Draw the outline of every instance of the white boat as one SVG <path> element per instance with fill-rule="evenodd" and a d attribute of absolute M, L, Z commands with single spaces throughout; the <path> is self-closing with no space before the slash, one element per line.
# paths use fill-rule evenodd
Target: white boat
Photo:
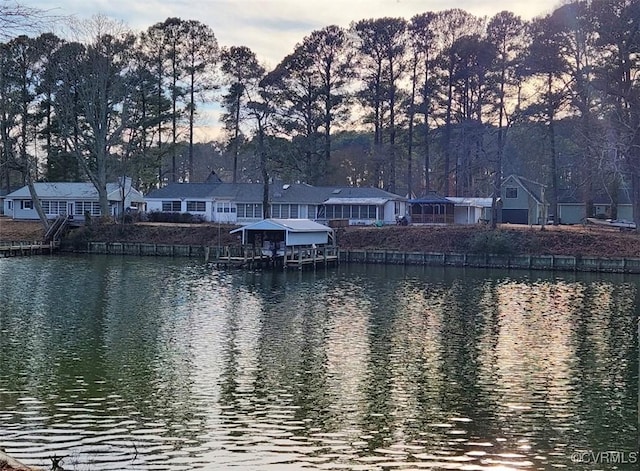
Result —
<path fill-rule="evenodd" d="M 631 221 L 623 220 L 601 219 L 595 218 L 586 218 L 587 222 L 597 225 L 608 227 L 618 228 L 622 230 L 624 229 L 635 230 L 636 226 L 635 222 Z"/>

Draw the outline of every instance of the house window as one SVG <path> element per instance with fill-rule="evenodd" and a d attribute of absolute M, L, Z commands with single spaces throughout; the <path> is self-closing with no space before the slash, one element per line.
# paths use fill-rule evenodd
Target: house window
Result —
<path fill-rule="evenodd" d="M 44 213 L 51 215 L 63 215 L 67 213 L 67 205 L 66 201 L 51 201 L 45 200 L 40 202 Z"/>
<path fill-rule="evenodd" d="M 100 204 L 98 202 L 84 201 L 74 201 L 74 214 L 82 217 L 85 213 L 89 213 L 92 216 L 101 216 Z"/>
<path fill-rule="evenodd" d="M 13 208 L 13 201 L 9 200 L 7 202 L 7 206 L 9 210 L 12 210 Z"/>
<path fill-rule="evenodd" d="M 505 197 L 511 199 L 519 198 L 518 197 L 518 188 L 516 187 L 509 187 L 505 188 Z"/>
<path fill-rule="evenodd" d="M 181 212 L 181 201 L 177 200 L 171 200 L 169 201 L 162 201 L 162 211 L 165 212 Z"/>
<path fill-rule="evenodd" d="M 245 203 L 237 204 L 237 212 L 238 218 L 247 218 L 251 219 L 262 218 L 262 204 Z"/>
<path fill-rule="evenodd" d="M 295 219 L 299 218 L 299 204 L 271 204 L 271 214 L 273 218 L 283 218 L 285 219 L 290 218 Z"/>
<path fill-rule="evenodd" d="M 376 219 L 376 205 L 326 205 L 326 219 L 341 219 L 343 218 L 348 219 Z"/>
<path fill-rule="evenodd" d="M 29 210 L 33 209 L 33 201 L 31 200 L 22 200 L 21 203 L 21 209 L 24 210 Z"/>
<path fill-rule="evenodd" d="M 235 213 L 236 211 L 236 207 L 230 202 L 220 202 L 216 203 L 216 212 L 219 213 Z"/>
<path fill-rule="evenodd" d="M 187 201 L 186 206 L 187 212 L 205 212 L 206 210 L 206 202 L 202 201 Z"/>
<path fill-rule="evenodd" d="M 317 217 L 317 206 L 313 205 L 308 205 L 307 209 L 308 213 L 308 218 L 311 219 L 316 219 Z"/>

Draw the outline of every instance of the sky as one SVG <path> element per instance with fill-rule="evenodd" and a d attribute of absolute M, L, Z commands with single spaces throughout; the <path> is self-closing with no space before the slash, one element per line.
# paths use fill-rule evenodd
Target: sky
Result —
<path fill-rule="evenodd" d="M 348 27 L 351 23 L 362 19 L 386 17 L 402 17 L 409 19 L 416 14 L 453 8 L 459 8 L 478 16 L 492 16 L 505 9 L 527 19 L 551 13 L 563 0 L 512 0 L 508 2 L 496 0 L 16 0 L 23 5 L 44 10 L 52 16 L 73 17 L 80 21 L 99 14 L 123 22 L 134 31 L 139 32 L 170 17 L 178 17 L 184 20 L 196 20 L 211 27 L 220 46 L 246 46 L 255 52 L 260 63 L 269 71 L 285 57 L 294 51 L 295 46 L 313 31 L 332 24 Z M 196 141 L 206 141 L 219 137 L 221 130 L 219 122 L 220 110 L 219 105 L 199 107 L 199 124 L 196 129 Z M 63 38 L 64 33 L 53 30 Z"/>
<path fill-rule="evenodd" d="M 332 24 L 347 27 L 352 21 L 389 16 L 409 19 L 415 14 L 452 8 L 460 8 L 478 16 L 492 16 L 502 10 L 507 9 L 526 19 L 548 13 L 560 4 L 561 0 L 512 0 L 508 2 L 496 0 L 22 0 L 21 4 L 50 11 L 53 15 L 72 16 L 81 19 L 100 14 L 122 21 L 135 31 L 141 31 L 170 17 L 177 17 L 187 20 L 198 20 L 212 28 L 221 46 L 247 46 L 255 52 L 259 60 L 267 69 L 275 67 L 284 57 L 292 52 L 296 44 L 313 31 Z"/>

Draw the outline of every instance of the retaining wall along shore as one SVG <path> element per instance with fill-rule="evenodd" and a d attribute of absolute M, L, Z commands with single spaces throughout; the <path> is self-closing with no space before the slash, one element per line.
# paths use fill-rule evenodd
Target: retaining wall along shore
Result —
<path fill-rule="evenodd" d="M 605 258 L 582 256 L 544 255 L 504 255 L 449 253 L 385 251 L 373 250 L 354 250 L 350 251 L 340 250 L 340 261 L 344 263 L 374 263 L 408 265 L 452 266 L 461 267 L 502 268 L 533 270 L 551 270 L 630 273 L 640 273 L 640 258 Z"/>
<path fill-rule="evenodd" d="M 421 252 L 408 252 L 377 250 L 339 250 L 338 255 L 340 263 L 360 263 L 469 267 L 522 269 L 527 270 L 552 270 L 598 272 L 640 273 L 640 258 L 605 258 L 589 256 L 545 255 L 505 255 Z M 238 247 L 215 247 L 184 245 L 90 242 L 87 246 L 87 253 L 98 254 L 153 256 L 192 257 L 203 258 L 207 261 L 214 260 L 227 256 L 232 249 L 243 250 Z"/>

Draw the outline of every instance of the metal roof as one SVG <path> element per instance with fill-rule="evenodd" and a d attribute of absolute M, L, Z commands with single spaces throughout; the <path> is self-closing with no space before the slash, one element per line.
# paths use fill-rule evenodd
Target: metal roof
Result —
<path fill-rule="evenodd" d="M 492 207 L 492 198 L 482 197 L 445 197 L 449 200 L 452 201 L 455 205 L 460 206 L 471 206 L 483 208 L 488 208 Z"/>
<path fill-rule="evenodd" d="M 332 232 L 331 228 L 313 221 L 306 219 L 265 219 L 242 227 L 229 232 L 232 233 L 250 231 L 254 231 L 277 230 L 289 232 L 303 233 L 304 232 Z"/>
<path fill-rule="evenodd" d="M 151 191 L 146 197 L 146 199 L 165 199 L 196 198 L 200 198 L 204 199 L 212 197 L 214 191 L 219 184 L 213 183 L 172 183 L 164 187 Z"/>
<path fill-rule="evenodd" d="M 453 202 L 445 197 L 440 195 L 435 192 L 430 192 L 423 196 L 416 198 L 408 200 L 408 203 L 413 204 L 454 204 Z"/>
<path fill-rule="evenodd" d="M 324 186 L 316 187 L 305 183 L 283 184 L 269 184 L 269 202 L 273 204 L 280 203 L 323 204 L 330 198 L 343 198 L 352 201 L 356 198 L 377 198 L 386 200 L 404 201 L 405 198 L 378 188 L 364 187 L 328 187 Z M 147 195 L 146 199 L 184 199 L 188 198 L 214 200 L 232 200 L 239 203 L 263 203 L 263 183 L 174 183 L 154 191 Z"/>
<path fill-rule="evenodd" d="M 347 197 L 343 198 L 330 198 L 323 203 L 326 204 L 343 204 L 366 205 L 382 205 L 386 204 L 389 200 L 389 198 L 377 198 L 373 197 L 369 198 L 350 198 Z"/>

